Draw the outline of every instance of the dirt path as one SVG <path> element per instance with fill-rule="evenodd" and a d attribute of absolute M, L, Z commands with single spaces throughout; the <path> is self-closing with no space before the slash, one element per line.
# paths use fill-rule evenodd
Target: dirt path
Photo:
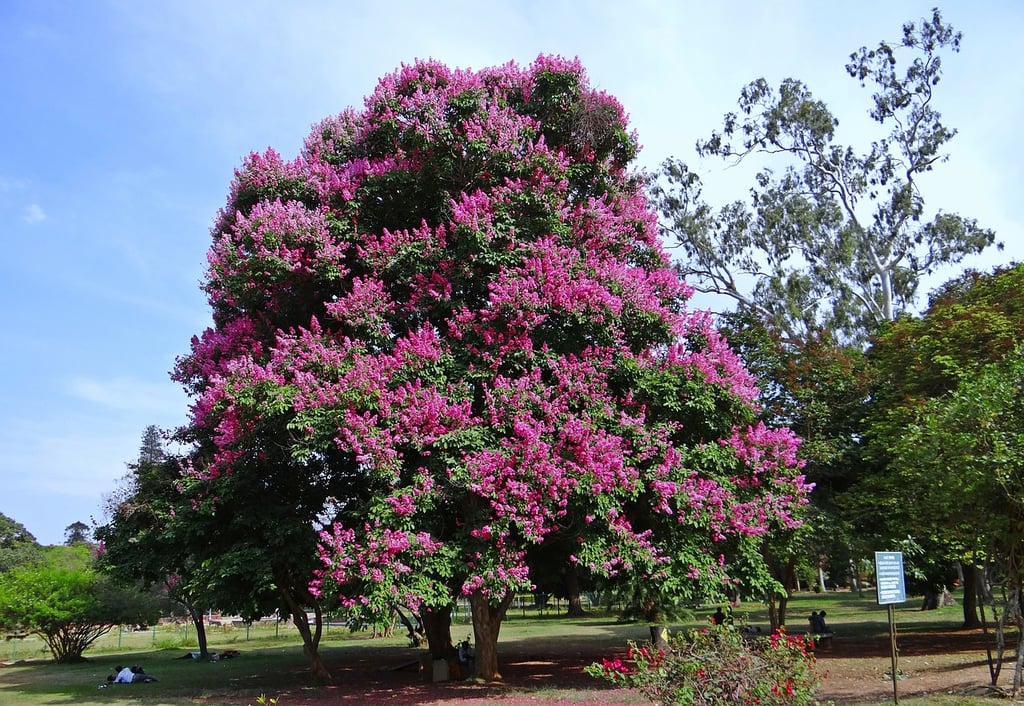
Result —
<path fill-rule="evenodd" d="M 416 662 L 417 651 L 392 648 L 362 648 L 335 657 L 330 666 L 336 680 L 330 686 L 279 695 L 281 705 L 324 706 L 335 704 L 367 704 L 480 706 L 484 704 L 548 706 L 575 704 L 646 704 L 636 693 L 608 688 L 582 671 L 582 666 L 611 655 L 595 646 L 566 647 L 565 641 L 550 638 L 510 644 L 502 650 L 502 683 L 482 685 L 465 682 L 429 684 L 413 665 L 408 672 L 395 667 Z M 953 631 L 899 636 L 901 678 L 897 685 L 900 698 L 930 693 L 984 693 L 990 680 L 984 640 L 980 631 Z M 838 636 L 829 644 L 818 646 L 819 666 L 826 676 L 817 696 L 823 701 L 833 700 L 838 705 L 886 701 L 893 696 L 889 639 L 856 639 Z M 1006 663 L 999 683 L 1007 687 L 1012 679 L 1012 663 Z"/>

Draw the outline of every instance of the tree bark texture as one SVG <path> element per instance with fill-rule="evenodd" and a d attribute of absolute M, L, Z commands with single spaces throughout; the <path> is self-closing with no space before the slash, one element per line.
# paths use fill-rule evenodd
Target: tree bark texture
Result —
<path fill-rule="evenodd" d="M 510 593 L 493 602 L 491 597 L 478 591 L 468 596 L 472 613 L 475 643 L 474 647 L 476 675 L 487 681 L 500 680 L 501 676 L 498 667 L 497 642 L 501 625 L 506 613 L 514 598 L 514 594 Z"/>
<path fill-rule="evenodd" d="M 581 599 L 578 566 L 574 563 L 570 562 L 566 568 L 565 573 L 565 588 L 568 601 L 568 606 L 567 617 L 583 617 L 584 613 Z"/>
<path fill-rule="evenodd" d="M 420 618 L 426 638 L 431 658 L 435 660 L 442 659 L 451 659 L 455 651 L 451 636 L 451 620 L 452 606 L 429 608 L 425 606 L 421 609 Z"/>
<path fill-rule="evenodd" d="M 301 606 L 289 590 L 281 588 L 281 593 L 292 615 L 292 619 L 303 641 L 303 651 L 310 660 L 312 673 L 317 680 L 324 683 L 331 681 L 331 675 L 322 659 L 318 649 L 322 634 L 323 626 L 322 607 L 314 600 L 313 605 L 315 613 L 314 624 L 311 629 L 305 608 Z"/>

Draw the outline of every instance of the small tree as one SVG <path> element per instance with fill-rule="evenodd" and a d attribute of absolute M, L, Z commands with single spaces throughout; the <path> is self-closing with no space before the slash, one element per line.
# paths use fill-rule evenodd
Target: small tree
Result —
<path fill-rule="evenodd" d="M 65 545 L 70 546 L 77 544 L 85 544 L 89 542 L 90 527 L 81 521 L 77 521 L 65 528 Z"/>
<path fill-rule="evenodd" d="M 156 605 L 147 594 L 120 588 L 110 580 L 89 569 L 54 568 L 41 566 L 17 568 L 0 576 L 0 625 L 7 630 L 39 634 L 50 649 L 55 661 L 63 663 L 83 660 L 83 652 L 97 639 L 119 624 L 148 624 L 159 617 Z"/>

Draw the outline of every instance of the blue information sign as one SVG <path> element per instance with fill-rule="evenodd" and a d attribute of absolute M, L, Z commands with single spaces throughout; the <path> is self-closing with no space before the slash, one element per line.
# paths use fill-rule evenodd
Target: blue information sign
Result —
<path fill-rule="evenodd" d="M 877 595 L 877 601 L 880 606 L 906 602 L 906 594 L 903 561 L 903 556 L 901 552 L 875 552 L 875 560 Z"/>

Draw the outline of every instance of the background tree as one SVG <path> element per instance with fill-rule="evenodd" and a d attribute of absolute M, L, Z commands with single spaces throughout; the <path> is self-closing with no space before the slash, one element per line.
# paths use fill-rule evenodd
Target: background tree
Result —
<path fill-rule="evenodd" d="M 1012 693 L 1019 692 L 1024 658 L 1024 618 L 1022 607 L 1024 579 L 1024 441 L 1024 351 L 1017 349 L 1000 361 L 979 366 L 972 374 L 961 377 L 956 388 L 949 393 L 928 399 L 891 449 L 901 479 L 915 494 L 914 506 L 935 512 L 931 527 L 940 524 L 959 541 L 958 545 L 976 557 L 986 557 L 998 565 L 1005 580 L 1005 599 L 998 624 L 1001 632 L 1008 627 L 1015 629 L 1018 639 Z M 1003 663 L 1001 649 L 995 664 Z M 998 676 L 998 670 L 993 673 L 993 684 Z"/>
<path fill-rule="evenodd" d="M 48 646 L 56 662 L 82 661 L 84 651 L 97 639 L 119 624 L 146 624 L 160 617 L 155 605 L 145 593 L 121 588 L 92 569 L 63 566 L 40 565 L 18 567 L 0 575 L 0 625 L 7 630 L 38 634 Z M 80 544 L 77 548 L 82 555 L 75 563 L 89 563 L 89 550 Z M 62 557 L 56 563 L 65 563 L 68 557 Z"/>
<path fill-rule="evenodd" d="M 21 565 L 37 563 L 41 558 L 42 549 L 33 535 L 20 523 L 0 512 L 0 574 Z"/>
<path fill-rule="evenodd" d="M 943 123 L 936 104 L 943 56 L 959 51 L 961 37 L 935 10 L 930 17 L 904 25 L 901 38 L 851 53 L 846 69 L 850 77 L 873 88 L 868 113 L 879 128 L 875 140 L 859 148 L 841 143 L 839 119 L 801 81 L 789 78 L 775 88 L 761 78 L 742 89 L 737 110 L 725 115 L 722 128 L 696 144 L 698 154 L 758 168 L 748 199 L 716 208 L 703 201 L 701 180 L 682 160 L 669 159 L 653 192 L 663 216 L 663 232 L 681 248 L 680 271 L 697 290 L 726 296 L 736 304 L 738 318 L 728 334 L 746 354 L 762 355 L 775 369 L 761 379 L 767 392 L 798 415 L 789 422 L 801 432 L 809 477 L 818 485 L 812 498 L 818 531 L 808 537 L 824 578 L 826 566 L 841 580 L 851 559 L 866 548 L 858 539 L 876 536 L 863 530 L 883 531 L 878 512 L 861 517 L 857 531 L 835 501 L 843 491 L 877 470 L 871 465 L 882 461 L 863 458 L 862 406 L 868 399 L 869 368 L 858 360 L 866 341 L 881 325 L 913 307 L 921 277 L 992 245 L 995 236 L 971 219 L 926 208 L 920 178 L 946 159 L 945 151 L 956 131 Z M 769 354 L 747 345 L 752 340 L 772 346 Z M 790 566 L 794 560 L 781 558 L 775 565 Z"/>
<path fill-rule="evenodd" d="M 865 435 L 867 456 L 872 470 L 851 488 L 844 501 L 851 518 L 878 517 L 885 518 L 866 527 L 859 523 L 860 530 L 890 541 L 906 536 L 908 527 L 930 561 L 930 592 L 939 592 L 948 582 L 948 566 L 962 561 L 966 576 L 964 609 L 965 625 L 978 625 L 974 591 L 975 556 L 985 556 L 987 539 L 977 531 L 977 509 L 964 497 L 958 481 L 934 464 L 909 463 L 905 452 L 898 461 L 893 452 L 906 444 L 907 429 L 916 424 L 926 405 L 939 403 L 963 385 L 975 379 L 989 365 L 1015 359 L 1024 343 L 1024 266 L 1016 265 L 998 269 L 988 274 L 970 271 L 944 285 L 932 295 L 930 306 L 922 317 L 902 317 L 881 330 L 868 354 L 876 375 Z M 908 495 L 916 498 L 914 503 L 903 502 Z"/>
<path fill-rule="evenodd" d="M 757 549 L 764 534 L 793 530 L 806 492 L 791 432 L 754 423 L 757 388 L 706 316 L 685 311 L 689 289 L 678 279 L 662 250 L 640 176 L 627 171 L 637 147 L 616 100 L 590 87 L 580 64 L 542 56 L 527 69 L 509 65 L 477 72 L 451 70 L 435 62 L 418 62 L 382 79 L 361 113 L 349 110 L 316 126 L 299 158 L 287 163 L 273 152 L 251 155 L 237 175 L 215 229 L 206 284 L 215 326 L 197 339 L 176 373 L 196 399 L 188 434 L 197 447 L 197 463 L 186 484 L 204 518 L 234 547 L 247 535 L 254 550 L 290 551 L 285 575 L 267 563 L 274 580 L 303 581 L 314 518 L 325 527 L 316 589 L 366 620 L 389 615 L 397 603 L 420 609 L 421 617 L 444 617 L 457 596 L 466 596 L 472 608 L 478 675 L 498 677 L 497 639 L 502 619 L 516 592 L 531 588 L 529 550 L 577 527 L 575 546 L 557 563 L 574 562 L 595 574 L 647 576 L 652 601 L 719 594 L 732 578 L 768 583 Z M 427 633 L 435 656 L 445 656 L 451 632 L 447 624 Z"/>
<path fill-rule="evenodd" d="M 90 540 L 90 527 L 86 524 L 80 521 L 76 521 L 65 528 L 65 545 L 70 546 L 77 544 L 87 544 Z"/>
<path fill-rule="evenodd" d="M 124 583 L 136 583 L 146 590 L 159 589 L 172 601 L 183 607 L 195 626 L 200 654 L 205 658 L 208 653 L 204 614 L 211 606 L 209 592 L 198 579 L 200 560 L 197 556 L 194 528 L 181 520 L 181 513 L 187 517 L 191 509 L 181 491 L 183 459 L 168 456 L 163 450 L 162 436 L 155 425 L 145 429 L 138 459 L 128 465 L 128 472 L 107 500 L 105 524 L 97 528 L 95 535 L 102 548 L 97 562 L 99 570 Z M 198 548 L 204 548 L 208 543 L 204 538 Z"/>
<path fill-rule="evenodd" d="M 843 340 L 862 341 L 878 325 L 913 307 L 921 277 L 992 245 L 995 236 L 971 219 L 940 211 L 928 217 L 919 178 L 947 159 L 944 150 L 957 131 L 943 124 L 935 103 L 943 52 L 959 52 L 961 36 L 934 11 L 931 18 L 905 24 L 900 39 L 853 52 L 845 69 L 854 80 L 875 86 L 868 115 L 882 128 L 877 139 L 860 149 L 837 142 L 838 118 L 797 79 L 786 79 L 774 90 L 764 78 L 750 83 L 741 92 L 738 112 L 726 114 L 722 129 L 696 145 L 698 156 L 740 161 L 756 156 L 777 159 L 779 168 L 765 167 L 757 175 L 748 204 L 738 201 L 716 210 L 702 201 L 700 179 L 683 162 L 671 158 L 663 166 L 664 185 L 654 188 L 667 234 L 677 241 L 684 254 L 680 265 L 685 278 L 701 291 L 726 295 L 793 340 L 802 340 L 806 332 L 824 328 Z"/>

